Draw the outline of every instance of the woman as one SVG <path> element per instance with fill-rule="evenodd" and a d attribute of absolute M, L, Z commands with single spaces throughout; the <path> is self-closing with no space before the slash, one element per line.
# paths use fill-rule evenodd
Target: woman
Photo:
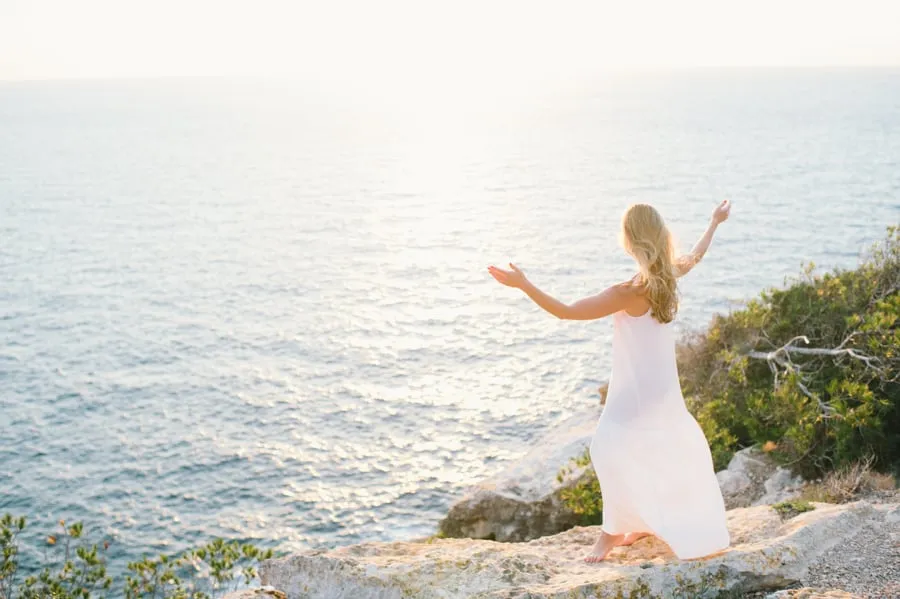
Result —
<path fill-rule="evenodd" d="M 597 295 L 567 305 L 535 287 L 513 263 L 509 271 L 490 266 L 489 273 L 502 284 L 522 290 L 540 307 L 560 319 L 589 320 L 614 315 L 613 364 L 604 408 L 590 446 L 590 454 L 603 495 L 603 532 L 584 561 L 599 562 L 616 546 L 629 545 L 650 533 L 665 541 L 680 559 L 703 557 L 729 547 L 730 537 L 725 524 L 725 506 L 715 475 L 709 446 L 700 426 L 686 408 L 679 384 L 675 356 L 675 341 L 672 326 L 678 307 L 676 279 L 690 271 L 706 253 L 718 225 L 728 218 L 731 204 L 726 199 L 715 208 L 709 227 L 688 255 L 675 258 L 671 236 L 659 213 L 646 203 L 629 206 L 622 220 L 621 240 L 625 250 L 635 259 L 639 272 L 632 279 L 613 285 Z"/>

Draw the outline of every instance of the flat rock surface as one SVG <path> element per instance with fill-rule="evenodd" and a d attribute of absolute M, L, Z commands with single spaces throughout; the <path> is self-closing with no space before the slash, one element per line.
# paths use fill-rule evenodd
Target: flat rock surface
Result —
<path fill-rule="evenodd" d="M 764 599 L 864 599 L 863 596 L 841 590 L 835 589 L 804 587 L 803 588 L 784 590 L 766 595 Z"/>
<path fill-rule="evenodd" d="M 595 527 L 581 527 L 524 543 L 505 543 L 458 539 L 436 539 L 430 542 L 370 543 L 267 560 L 260 568 L 263 583 L 286 592 L 288 599 L 442 599 L 461 598 L 506 599 L 650 597 L 692 598 L 713 597 L 727 590 L 732 596 L 801 585 L 823 555 L 873 528 L 891 527 L 899 505 L 861 501 L 838 505 L 814 503 L 815 509 L 784 520 L 768 505 L 729 510 L 730 549 L 697 560 L 678 560 L 665 543 L 654 537 L 645 538 L 628 547 L 617 547 L 601 564 L 585 564 L 582 559 L 600 531 Z"/>
<path fill-rule="evenodd" d="M 246 589 L 229 593 L 221 598 L 223 599 L 286 599 L 286 594 L 271 588 L 257 588 L 253 589 Z"/>

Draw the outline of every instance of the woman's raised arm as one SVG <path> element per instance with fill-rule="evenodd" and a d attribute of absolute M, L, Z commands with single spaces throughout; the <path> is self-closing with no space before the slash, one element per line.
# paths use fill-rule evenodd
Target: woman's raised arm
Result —
<path fill-rule="evenodd" d="M 688 254 L 679 257 L 675 262 L 676 275 L 680 277 L 688 273 L 700 261 L 707 251 L 711 243 L 714 234 L 719 224 L 727 220 L 730 212 L 731 205 L 730 200 L 724 200 L 715 208 L 709 225 L 703 236 L 701 237 Z"/>
<path fill-rule="evenodd" d="M 624 284 L 614 285 L 600 293 L 577 301 L 572 304 L 567 304 L 550 296 L 538 288 L 526 278 L 523 272 L 510 262 L 510 272 L 493 266 L 488 267 L 490 274 L 499 282 L 507 286 L 521 289 L 540 307 L 557 318 L 571 320 L 590 320 L 602 318 L 625 308 L 630 297 Z"/>

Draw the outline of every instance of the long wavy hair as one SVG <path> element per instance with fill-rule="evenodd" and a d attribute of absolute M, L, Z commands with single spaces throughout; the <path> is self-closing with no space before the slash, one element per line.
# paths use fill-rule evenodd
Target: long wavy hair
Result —
<path fill-rule="evenodd" d="M 636 260 L 640 270 L 638 282 L 650 303 L 652 316 L 661 323 L 668 323 L 673 320 L 678 310 L 678 293 L 676 281 L 674 244 L 670 233 L 658 211 L 648 204 L 634 204 L 627 209 L 622 220 L 622 245 L 631 256 Z"/>

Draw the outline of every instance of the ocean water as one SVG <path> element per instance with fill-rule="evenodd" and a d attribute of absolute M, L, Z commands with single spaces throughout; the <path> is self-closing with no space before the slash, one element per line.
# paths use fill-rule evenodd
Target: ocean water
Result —
<path fill-rule="evenodd" d="M 714 204 L 728 196 L 735 206 L 703 263 L 683 281 L 679 328 L 693 330 L 814 262 L 824 269 L 849 266 L 900 217 L 900 70 L 792 70 L 618 75 L 531 96 L 481 100 L 476 89 L 433 104 L 249 80 L 95 81 L 0 83 L 0 512 L 26 515 L 43 535 L 60 519 L 83 521 L 92 539 L 111 541 L 107 555 L 114 565 L 151 553 L 179 551 L 220 535 L 287 550 L 429 535 L 452 502 L 470 485 L 522 455 L 539 435 L 577 407 L 598 402 L 596 388 L 609 374 L 611 322 L 559 322 L 489 277 L 485 266 L 514 261 L 541 287 L 568 302 L 593 293 L 633 272 L 617 241 L 620 214 L 632 202 L 651 202 L 664 214 L 684 251 L 702 233 Z M 43 553 L 38 534 L 25 550 L 34 557 Z"/>

